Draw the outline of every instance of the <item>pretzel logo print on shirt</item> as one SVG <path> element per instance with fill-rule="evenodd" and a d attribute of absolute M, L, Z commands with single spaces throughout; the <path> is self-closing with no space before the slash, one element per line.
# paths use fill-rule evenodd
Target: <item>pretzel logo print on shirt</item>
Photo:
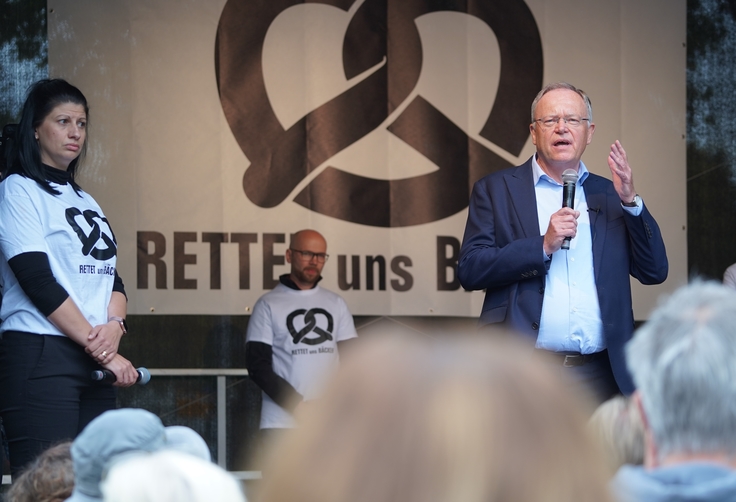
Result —
<path fill-rule="evenodd" d="M 266 2 L 228 0 L 223 8 L 217 32 L 215 61 L 217 82 L 224 114 L 239 145 L 251 163 L 243 177 L 243 191 L 254 204 L 267 209 L 281 204 L 308 177 L 311 181 L 293 198 L 296 203 L 317 212 L 350 222 L 379 227 L 400 227 L 437 221 L 467 208 L 472 183 L 487 174 L 513 165 L 473 138 L 418 93 L 387 126 L 383 122 L 410 97 L 422 70 L 423 47 L 415 21 L 421 16 L 442 11 L 456 12 L 482 20 L 497 37 L 501 60 L 499 81 L 495 100 L 479 135 L 517 158 L 529 136 L 529 106 L 542 84 L 543 62 L 541 39 L 532 13 L 522 0 L 364 0 L 354 11 L 343 37 L 342 60 L 346 80 L 368 74 L 347 90 L 315 108 L 289 127 L 282 126 L 271 104 L 264 75 L 263 47 L 268 30 L 275 19 L 293 6 L 315 4 L 345 14 L 357 0 L 270 0 Z M 381 126 L 432 162 L 439 169 L 422 175 L 388 180 L 348 173 L 324 163 Z"/>
<path fill-rule="evenodd" d="M 309 310 L 302 309 L 298 309 L 290 313 L 287 317 L 287 327 L 293 339 L 294 344 L 303 343 L 309 345 L 317 345 L 333 340 L 332 332 L 334 324 L 332 315 L 324 309 L 320 308 L 314 308 Z M 304 325 L 299 331 L 294 327 L 294 320 L 299 316 L 304 316 Z M 317 320 L 318 315 L 324 318 L 328 324 L 326 330 L 319 326 Z M 307 338 L 308 333 L 314 333 L 319 336 L 313 338 Z"/>
<path fill-rule="evenodd" d="M 88 210 L 81 211 L 77 208 L 71 207 L 65 211 L 66 219 L 82 243 L 82 252 L 84 256 L 90 256 L 100 261 L 106 261 L 116 255 L 116 240 L 112 231 L 106 218 L 100 216 L 96 211 Z M 85 227 L 89 229 L 88 233 L 80 225 L 77 219 L 81 216 L 86 223 Z M 98 221 L 104 224 L 105 230 L 104 232 Z M 101 240 L 102 246 L 99 246 Z M 107 231 L 111 235 L 107 235 Z"/>

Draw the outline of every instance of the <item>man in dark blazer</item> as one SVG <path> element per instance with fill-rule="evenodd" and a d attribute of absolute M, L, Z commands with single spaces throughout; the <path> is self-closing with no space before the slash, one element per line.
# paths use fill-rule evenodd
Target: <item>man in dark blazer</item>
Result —
<path fill-rule="evenodd" d="M 589 387 L 600 402 L 618 392 L 630 393 L 635 389 L 625 364 L 623 348 L 632 335 L 634 325 L 629 274 L 644 284 L 659 284 L 667 278 L 668 266 L 664 243 L 658 226 L 634 188 L 632 173 L 625 151 L 618 141 L 612 145 L 608 160 L 612 181 L 588 172 L 581 158 L 595 131 L 590 100 L 584 92 L 567 83 L 555 83 L 542 89 L 532 104 L 531 136 L 538 152 L 524 164 L 488 175 L 475 184 L 470 201 L 468 218 L 458 264 L 458 276 L 464 288 L 470 290 L 487 289 L 480 319 L 481 325 L 500 323 L 533 340 L 537 348 L 549 354 L 549 359 Z M 562 173 L 570 168 L 576 173 L 575 208 L 562 208 Z M 569 250 L 562 248 L 565 237 L 569 238 Z"/>

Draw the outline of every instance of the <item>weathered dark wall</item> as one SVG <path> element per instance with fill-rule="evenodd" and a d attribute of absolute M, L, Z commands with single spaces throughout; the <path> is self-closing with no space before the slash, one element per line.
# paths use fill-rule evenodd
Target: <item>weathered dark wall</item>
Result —
<path fill-rule="evenodd" d="M 19 108 L 23 101 L 26 89 L 33 81 L 47 76 L 48 70 L 47 47 L 46 0 L 0 0 L 0 127 L 8 123 L 17 121 Z"/>
<path fill-rule="evenodd" d="M 688 149 L 687 153 L 688 267 L 691 276 L 697 275 L 720 280 L 725 269 L 736 260 L 736 64 L 736 0 L 688 0 L 687 53 L 687 113 Z"/>

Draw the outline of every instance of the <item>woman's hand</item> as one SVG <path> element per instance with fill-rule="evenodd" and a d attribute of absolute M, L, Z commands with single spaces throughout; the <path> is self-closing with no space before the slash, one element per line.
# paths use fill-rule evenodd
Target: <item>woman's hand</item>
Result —
<path fill-rule="evenodd" d="M 109 362 L 101 365 L 104 368 L 114 373 L 116 377 L 116 381 L 113 385 L 120 387 L 128 387 L 136 383 L 139 375 L 137 371 L 129 361 L 118 353 Z"/>
<path fill-rule="evenodd" d="M 105 324 L 99 325 L 92 328 L 87 338 L 88 344 L 85 351 L 101 365 L 111 362 L 117 353 L 120 340 L 124 334 L 121 325 L 116 321 L 111 321 Z"/>

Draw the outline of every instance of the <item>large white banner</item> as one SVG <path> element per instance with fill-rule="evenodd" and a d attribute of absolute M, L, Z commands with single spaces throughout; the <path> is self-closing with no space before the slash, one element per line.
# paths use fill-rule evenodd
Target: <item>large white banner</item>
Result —
<path fill-rule="evenodd" d="M 661 225 L 670 260 L 670 278 L 662 287 L 634 287 L 636 318 L 645 318 L 657 295 L 686 281 L 685 188 L 685 0 L 528 0 L 448 1 L 438 11 L 429 0 L 332 0 L 306 2 L 290 0 L 116 0 L 48 0 L 50 75 L 66 78 L 82 89 L 90 100 L 89 155 L 81 184 L 98 199 L 114 229 L 119 245 L 118 269 L 127 286 L 130 313 L 203 314 L 242 314 L 289 269 L 283 257 L 291 232 L 311 227 L 326 235 L 329 256 L 322 285 L 343 295 L 355 315 L 425 315 L 478 316 L 484 293 L 462 291 L 455 277 L 454 267 L 465 224 L 471 183 L 488 172 L 525 162 L 534 152 L 528 130 L 531 100 L 544 83 L 566 80 L 586 90 L 593 100 L 596 134 L 583 159 L 593 172 L 609 177 L 606 159 L 610 144 L 620 138 L 628 152 L 638 191 Z"/>

